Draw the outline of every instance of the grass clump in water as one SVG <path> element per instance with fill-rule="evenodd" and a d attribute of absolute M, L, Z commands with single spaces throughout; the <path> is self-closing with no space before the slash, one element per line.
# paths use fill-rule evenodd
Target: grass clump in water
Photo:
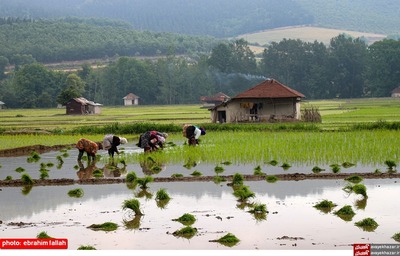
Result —
<path fill-rule="evenodd" d="M 226 180 L 227 179 L 223 177 L 216 175 L 218 176 L 214 176 L 213 179 L 214 183 L 217 184 L 222 183 L 220 182 L 225 182 Z"/>
<path fill-rule="evenodd" d="M 332 202 L 332 201 L 326 200 L 324 200 L 320 202 L 313 206 L 317 209 L 325 213 L 326 213 L 330 212 L 333 208 L 337 206 L 337 205 Z"/>
<path fill-rule="evenodd" d="M 252 209 L 248 211 L 251 213 L 260 214 L 269 212 L 267 211 L 267 207 L 266 204 L 256 203 L 252 205 Z"/>
<path fill-rule="evenodd" d="M 78 189 L 73 189 L 68 192 L 68 196 L 72 197 L 79 198 L 83 197 L 84 193 L 82 189 L 80 188 L 76 188 Z"/>
<path fill-rule="evenodd" d="M 177 221 L 186 226 L 189 226 L 195 223 L 196 219 L 194 215 L 187 213 L 183 214 L 182 216 L 177 219 L 172 219 L 172 221 Z"/>
<path fill-rule="evenodd" d="M 197 232 L 197 228 L 189 227 L 191 226 L 187 226 L 183 228 L 174 232 L 173 233 L 174 236 L 182 237 L 188 239 L 190 239 L 195 236 Z"/>
<path fill-rule="evenodd" d="M 323 169 L 317 166 L 316 166 L 312 168 L 312 172 L 315 173 L 319 173 L 323 171 L 325 171 L 325 169 Z"/>
<path fill-rule="evenodd" d="M 41 157 L 40 156 L 37 152 L 33 151 L 32 151 L 30 155 L 31 156 L 27 158 L 27 162 L 31 163 L 33 162 L 37 162 L 39 161 Z"/>
<path fill-rule="evenodd" d="M 173 174 L 170 176 L 173 178 L 179 178 L 183 177 L 183 174 L 177 173 Z"/>
<path fill-rule="evenodd" d="M 220 174 L 224 172 L 226 170 L 221 166 L 216 166 L 214 169 L 214 170 L 216 174 Z"/>
<path fill-rule="evenodd" d="M 346 221 L 351 221 L 352 219 L 355 215 L 355 213 L 350 205 L 345 205 L 340 209 L 338 210 L 333 213 L 342 219 Z"/>
<path fill-rule="evenodd" d="M 244 181 L 244 179 L 243 175 L 239 173 L 235 173 L 233 176 L 232 181 L 232 185 L 235 186 L 242 186 Z"/>
<path fill-rule="evenodd" d="M 333 173 L 339 173 L 341 168 L 340 169 L 340 165 L 336 164 L 334 164 L 330 165 L 331 168 Z"/>
<path fill-rule="evenodd" d="M 21 177 L 22 182 L 26 185 L 30 185 L 34 184 L 34 182 L 32 178 L 31 179 L 30 175 L 26 174 L 23 174 Z"/>
<path fill-rule="evenodd" d="M 279 163 L 275 160 L 272 160 L 267 163 L 273 166 L 275 166 Z"/>
<path fill-rule="evenodd" d="M 216 240 L 210 240 L 210 242 L 217 242 L 221 244 L 226 246 L 231 247 L 235 246 L 240 240 L 234 235 L 230 233 L 229 233 L 224 236 Z"/>
<path fill-rule="evenodd" d="M 345 180 L 355 184 L 359 183 L 364 180 L 359 176 L 357 175 L 353 175 L 351 176 L 350 176 L 346 178 L 345 179 Z"/>
<path fill-rule="evenodd" d="M 25 172 L 25 169 L 21 167 L 19 167 L 15 169 L 15 173 L 16 172 L 20 173 Z"/>
<path fill-rule="evenodd" d="M 250 198 L 255 197 L 255 193 L 250 190 L 248 186 L 241 185 L 238 189 L 235 190 L 233 194 L 237 197 L 239 201 L 243 202 Z"/>
<path fill-rule="evenodd" d="M 148 183 L 150 183 L 154 181 L 154 178 L 151 176 L 146 176 L 142 178 L 137 178 L 136 181 L 138 185 L 139 183 L 140 188 L 144 189 L 148 188 Z"/>
<path fill-rule="evenodd" d="M 133 211 L 135 214 L 136 215 L 143 215 L 143 214 L 140 209 L 140 202 L 136 199 L 129 199 L 124 201 L 122 206 L 123 210 L 129 209 Z"/>
<path fill-rule="evenodd" d="M 202 175 L 202 173 L 196 170 L 189 175 L 191 175 L 195 177 L 203 176 Z"/>
<path fill-rule="evenodd" d="M 392 160 L 387 160 L 384 162 L 387 167 L 388 167 L 388 171 L 394 171 L 397 166 L 396 162 Z"/>
<path fill-rule="evenodd" d="M 54 238 L 50 236 L 44 231 L 40 232 L 36 237 L 36 238 L 41 239 L 49 239 Z"/>
<path fill-rule="evenodd" d="M 137 178 L 137 177 L 136 173 L 132 171 L 133 172 L 129 172 L 126 177 L 126 182 L 131 183 L 135 182 Z"/>
<path fill-rule="evenodd" d="M 391 238 L 398 242 L 400 242 L 400 231 L 399 233 L 395 233 Z"/>
<path fill-rule="evenodd" d="M 355 221 L 355 226 L 356 226 L 363 229 L 364 231 L 371 232 L 375 230 L 379 225 L 374 219 L 370 218 L 366 218 L 360 221 L 356 222 Z"/>
<path fill-rule="evenodd" d="M 355 194 L 360 194 L 366 198 L 368 197 L 366 192 L 367 190 L 365 185 L 361 184 L 355 184 L 352 189 Z"/>
<path fill-rule="evenodd" d="M 342 162 L 342 167 L 347 168 L 349 168 L 355 166 L 355 164 L 353 163 L 348 162 L 344 162 L 343 164 Z"/>
<path fill-rule="evenodd" d="M 157 191 L 156 196 L 156 198 L 154 199 L 159 200 L 167 200 L 171 199 L 169 195 L 166 190 L 167 189 L 161 188 Z"/>
<path fill-rule="evenodd" d="M 96 231 L 100 230 L 103 231 L 113 231 L 117 229 L 118 227 L 119 226 L 115 223 L 111 222 L 104 222 L 106 223 L 98 224 L 93 224 L 87 227 L 89 228 Z"/>
<path fill-rule="evenodd" d="M 93 171 L 93 176 L 96 178 L 100 178 L 104 177 L 103 171 L 99 169 L 97 169 Z"/>
<path fill-rule="evenodd" d="M 270 175 L 266 177 L 266 181 L 269 183 L 274 183 L 278 181 L 279 179 L 274 175 Z"/>
<path fill-rule="evenodd" d="M 261 166 L 259 165 L 255 167 L 254 170 L 253 174 L 256 175 L 258 175 L 261 176 L 266 174 L 263 172 L 262 172 Z"/>
<path fill-rule="evenodd" d="M 79 250 L 98 250 L 94 247 L 89 245 L 83 246 L 85 245 L 82 245 L 76 249 Z"/>
<path fill-rule="evenodd" d="M 289 163 L 284 163 L 280 166 L 285 170 L 287 170 L 292 167 L 291 166 Z"/>

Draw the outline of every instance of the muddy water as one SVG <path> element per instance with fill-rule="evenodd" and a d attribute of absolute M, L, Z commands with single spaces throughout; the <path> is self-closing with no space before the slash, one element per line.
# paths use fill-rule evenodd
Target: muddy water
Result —
<path fill-rule="evenodd" d="M 121 206 L 124 200 L 140 195 L 141 189 L 129 190 L 125 184 L 101 185 L 47 186 L 35 187 L 28 193 L 22 193 L 21 187 L 3 187 L 0 192 L 0 201 L 2 205 L 0 212 L 1 227 L 1 237 L 34 237 L 42 231 L 55 238 L 68 238 L 69 249 L 76 249 L 82 245 L 90 245 L 100 249 L 129 250 L 150 249 L 199 250 L 203 249 L 222 250 L 240 249 L 249 250 L 263 249 L 274 250 L 352 250 L 352 243 L 397 243 L 390 237 L 400 231 L 399 205 L 391 195 L 399 195 L 400 189 L 398 178 L 386 180 L 365 180 L 368 196 L 364 210 L 357 208 L 356 203 L 360 196 L 345 193 L 342 189 L 347 183 L 342 181 L 328 180 L 280 181 L 273 184 L 262 181 L 244 183 L 257 195 L 249 201 L 266 204 L 269 212 L 264 220 L 257 220 L 251 213 L 247 212 L 248 208 L 241 209 L 232 193 L 232 188 L 223 183 L 218 185 L 212 182 L 169 183 L 151 183 L 148 191 L 148 197 L 138 197 L 144 214 L 136 226 L 125 226 L 125 222 L 134 218 L 129 211 L 123 211 Z M 345 205 L 351 205 L 356 214 L 352 221 L 345 221 L 331 213 L 323 213 L 312 206 L 323 199 L 331 200 L 338 205 L 335 210 Z M 190 239 L 176 237 L 171 234 L 184 226 L 173 220 L 185 213 L 191 213 L 198 219 L 192 226 L 198 229 L 198 233 Z M 367 217 L 374 218 L 380 226 L 373 232 L 365 232 L 353 224 Z M 241 241 L 232 248 L 216 243 L 208 242 L 223 236 L 229 232 L 238 237 Z M 156 191 L 164 187 L 172 198 L 165 208 L 159 208 L 154 198 Z M 107 232 L 88 229 L 91 224 L 99 224 L 109 221 L 117 223 L 120 227 L 115 231 Z M 85 194 L 82 198 L 70 198 L 67 194 L 69 190 L 78 187 L 83 189 Z"/>

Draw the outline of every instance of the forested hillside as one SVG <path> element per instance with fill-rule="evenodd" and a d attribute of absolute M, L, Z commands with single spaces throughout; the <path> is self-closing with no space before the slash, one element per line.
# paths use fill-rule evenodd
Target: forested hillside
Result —
<path fill-rule="evenodd" d="M 79 0 L 71 0 L 67 1 L 61 0 L 0 0 L 0 17 L 41 18 L 56 18 L 69 16 L 84 17 L 98 17 L 122 20 L 128 22 L 134 29 L 164 32 L 175 32 L 184 34 L 207 35 L 218 37 L 230 37 L 262 30 L 297 25 L 310 25 L 366 32 L 399 35 L 399 30 L 398 26 L 400 18 L 400 2 L 396 0 L 356 0 L 350 1 L 326 0 L 322 1 L 308 0 L 194 0 L 187 1 L 181 0 L 94 0 L 87 1 Z"/>
<path fill-rule="evenodd" d="M 210 52 L 212 48 L 218 41 L 214 38 L 203 36 L 192 36 L 177 34 L 163 32 L 163 33 L 144 31 L 139 31 L 129 28 L 129 24 L 101 19 L 94 19 L 86 20 L 80 19 L 46 20 L 18 20 L 9 18 L 0 20 L 0 56 L 6 57 L 11 64 L 18 64 L 22 56 L 30 55 L 36 60 L 43 63 L 73 60 L 81 60 L 97 58 L 111 57 L 115 55 L 126 56 L 156 56 L 170 54 L 181 54 Z"/>

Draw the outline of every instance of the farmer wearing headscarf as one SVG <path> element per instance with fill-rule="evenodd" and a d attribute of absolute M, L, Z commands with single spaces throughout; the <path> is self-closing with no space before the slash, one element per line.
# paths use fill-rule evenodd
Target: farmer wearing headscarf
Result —
<path fill-rule="evenodd" d="M 184 125 L 183 130 L 183 134 L 188 140 L 188 144 L 194 146 L 199 144 L 199 142 L 198 140 L 201 135 L 205 135 L 206 133 L 205 128 L 196 126 L 194 125 Z"/>
<path fill-rule="evenodd" d="M 139 137 L 139 141 L 137 144 L 138 147 L 143 148 L 145 153 L 149 152 L 156 151 L 161 148 L 162 150 L 165 142 L 168 135 L 167 133 L 163 133 L 153 130 L 154 131 L 149 131 L 144 133 Z"/>
<path fill-rule="evenodd" d="M 115 153 L 119 154 L 119 152 L 117 146 L 119 146 L 121 144 L 125 144 L 127 143 L 127 139 L 125 138 L 116 136 L 112 134 L 108 134 L 107 136 L 106 134 L 103 140 L 103 148 L 108 151 L 109 156 L 113 158 Z"/>
<path fill-rule="evenodd" d="M 81 161 L 82 157 L 85 151 L 87 154 L 89 162 L 92 159 L 94 161 L 96 157 L 96 154 L 99 149 L 102 149 L 102 147 L 101 143 L 94 142 L 90 140 L 83 138 L 82 138 L 77 142 L 76 147 L 79 151 L 78 157 L 78 161 Z"/>

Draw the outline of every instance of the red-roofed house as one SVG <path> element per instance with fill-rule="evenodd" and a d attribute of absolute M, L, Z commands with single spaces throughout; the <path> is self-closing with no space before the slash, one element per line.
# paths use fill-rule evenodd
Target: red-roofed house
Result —
<path fill-rule="evenodd" d="M 227 101 L 218 105 L 211 109 L 211 122 L 218 123 L 253 122 L 284 121 L 288 121 L 299 120 L 301 116 L 300 109 L 300 100 L 306 96 L 301 93 L 288 87 L 273 79 L 267 79 L 259 84 L 241 93 Z"/>
<path fill-rule="evenodd" d="M 124 97 L 123 96 L 124 104 L 125 106 L 132 105 L 138 105 L 139 103 L 139 97 L 132 93 L 129 93 L 129 94 Z"/>

